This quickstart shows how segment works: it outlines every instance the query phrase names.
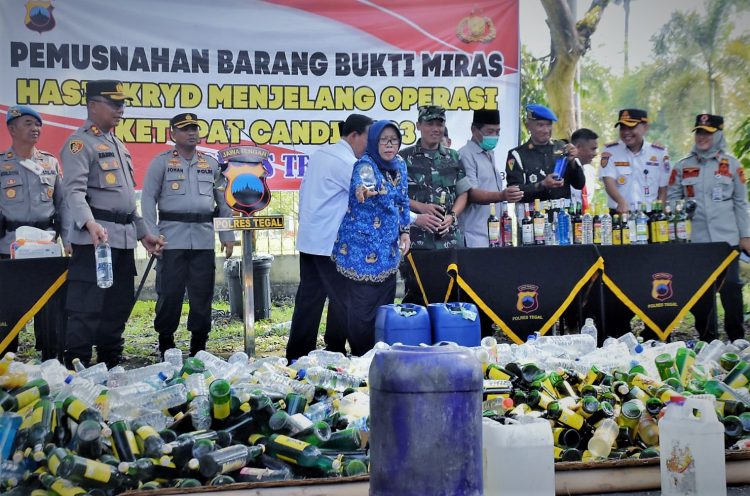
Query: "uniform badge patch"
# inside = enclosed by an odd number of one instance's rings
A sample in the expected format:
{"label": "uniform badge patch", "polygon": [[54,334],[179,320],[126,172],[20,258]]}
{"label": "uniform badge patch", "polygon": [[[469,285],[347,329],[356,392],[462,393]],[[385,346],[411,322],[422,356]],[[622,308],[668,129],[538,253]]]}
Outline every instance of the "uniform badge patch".
{"label": "uniform badge patch", "polygon": [[98,144],[97,143],[96,148],[98,151],[107,151],[111,149],[110,146],[109,146],[105,144]]}
{"label": "uniform badge patch", "polygon": [[720,162],[718,166],[717,173],[718,176],[731,177],[731,173],[729,163],[729,161],[725,158],[720,161]]}
{"label": "uniform badge patch", "polygon": [[601,155],[600,165],[603,169],[607,166],[610,156],[611,158],[611,153],[607,152],[603,152]]}
{"label": "uniform badge patch", "polygon": [[69,144],[69,148],[72,154],[77,154],[83,149],[84,145],[83,141],[77,140],[72,140]]}
{"label": "uniform badge patch", "polygon": [[617,183],[621,185],[625,185],[627,181],[626,177],[624,176],[619,176],[617,179]]}
{"label": "uniform badge patch", "polygon": [[201,169],[206,169],[210,167],[210,166],[208,163],[205,159],[199,159],[198,164],[197,162],[197,167]]}
{"label": "uniform badge patch", "polygon": [[686,196],[690,198],[693,198],[695,195],[694,190],[694,186],[692,185],[686,185]]}
{"label": "uniform badge patch", "polygon": [[682,172],[682,175],[683,179],[700,177],[699,176],[700,172],[700,168],[684,168]]}
{"label": "uniform badge patch", "polygon": [[111,172],[110,172],[105,175],[105,182],[108,184],[113,185],[117,183],[117,178],[115,174]]}
{"label": "uniform badge patch", "polygon": [[171,189],[174,190],[178,190],[180,186],[179,187],[179,183],[175,182],[174,181],[171,185]]}
{"label": "uniform badge patch", "polygon": [[11,199],[15,198],[16,196],[16,190],[14,189],[8,189],[6,193],[6,196]]}
{"label": "uniform badge patch", "polygon": [[515,160],[514,158],[510,158],[507,162],[507,165],[508,169],[512,171],[515,164]]}
{"label": "uniform badge patch", "polygon": [[739,179],[742,184],[746,184],[746,179],[744,169],[741,165],[737,170],[737,174]]}
{"label": "uniform badge patch", "polygon": [[172,166],[179,166],[180,164],[180,160],[178,159],[173,158],[168,161],[168,164]]}
{"label": "uniform badge patch", "polygon": [[670,173],[669,184],[670,186],[674,184],[676,181],[677,174],[677,170],[675,169]]}
{"label": "uniform badge patch", "polygon": [[16,180],[11,178],[11,179],[8,180],[7,183],[8,186],[11,186],[16,184]]}
{"label": "uniform badge patch", "polygon": [[535,174],[530,174],[528,178],[530,183],[536,183],[538,178],[537,177]]}
{"label": "uniform badge patch", "polygon": [[54,193],[54,188],[50,187],[48,187],[47,190],[47,194],[48,198],[52,198]]}

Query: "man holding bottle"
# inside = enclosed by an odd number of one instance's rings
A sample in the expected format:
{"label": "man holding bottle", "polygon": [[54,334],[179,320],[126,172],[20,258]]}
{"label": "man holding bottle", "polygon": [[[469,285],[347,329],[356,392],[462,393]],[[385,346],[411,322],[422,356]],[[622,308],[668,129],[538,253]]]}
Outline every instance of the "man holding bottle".
{"label": "man holding bottle", "polygon": [[[215,209],[220,217],[231,217],[232,213],[224,197],[227,180],[222,174],[218,162],[211,156],[196,149],[200,141],[197,115],[193,113],[181,113],[170,119],[171,135],[176,147],[158,155],[151,163],[145,177],[141,203],[142,212],[148,231],[162,234],[169,242],[157,263],[156,274],[157,301],[154,328],[159,336],[159,349],[162,356],[166,350],[175,347],[174,335],[179,323],[186,288],[189,300],[187,327],[191,334],[190,356],[205,348],[211,328],[211,302],[213,298],[215,275],[215,261],[213,220]],[[234,231],[219,232],[219,238],[227,258],[231,257],[234,243]],[[157,226],[157,203],[159,212]]]}
{"label": "man holding bottle", "polygon": [[[506,161],[506,172],[508,186],[519,186],[523,194],[523,203],[529,203],[535,200],[568,199],[571,195],[571,187],[581,190],[585,184],[584,171],[576,161],[577,153],[576,147],[564,141],[552,139],[553,123],[557,121],[556,115],[547,107],[537,104],[529,104],[526,108],[525,124],[530,136],[528,141],[509,151]],[[564,167],[562,175],[554,173],[558,158]]]}
{"label": "man holding bottle", "polygon": [[[122,334],[133,304],[135,267],[134,250],[138,239],[150,253],[159,253],[165,242],[149,231],[136,209],[134,172],[131,155],[113,131],[122,118],[126,101],[132,99],[124,93],[122,82],[113,80],[89,81],[86,88],[87,120],[65,143],[60,155],[65,175],[63,188],[70,228],[69,240],[72,245],[72,256],[69,266],[67,303],[68,319],[66,336],[65,363],[71,369],[73,358],[79,358],[84,366],[90,366],[93,344],[97,347],[98,362],[105,362],[110,368],[120,363],[123,344]],[[113,282],[109,288],[98,287],[94,252],[95,246],[107,242],[111,246],[113,274]]]}
{"label": "man holding bottle", "polygon": [[[427,250],[452,248],[458,246],[461,234],[457,224],[458,217],[465,207],[470,186],[457,152],[440,144],[445,132],[445,108],[436,105],[420,106],[416,127],[421,134],[415,145],[402,149],[399,153],[407,164],[410,210],[414,213],[410,236],[412,250]],[[416,281],[408,262],[403,262],[401,270],[406,292],[403,301],[407,303],[423,303]]]}
{"label": "man holding bottle", "polygon": [[[490,204],[496,204],[500,202],[518,202],[524,195],[518,186],[504,187],[505,171],[495,166],[494,150],[497,144],[500,130],[499,111],[482,109],[474,111],[471,129],[472,138],[459,151],[459,156],[471,186],[469,193],[469,204],[458,221],[464,234],[467,247],[489,247],[488,224],[491,208]],[[500,211],[496,209],[497,214],[502,215]]]}

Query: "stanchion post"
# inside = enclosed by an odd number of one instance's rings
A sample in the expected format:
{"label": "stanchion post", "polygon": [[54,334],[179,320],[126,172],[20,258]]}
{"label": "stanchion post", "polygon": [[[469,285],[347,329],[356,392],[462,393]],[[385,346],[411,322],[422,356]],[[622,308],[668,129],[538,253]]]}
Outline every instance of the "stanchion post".
{"label": "stanchion post", "polygon": [[242,233],[242,255],[243,277],[244,321],[244,343],[245,353],[250,357],[255,357],[255,339],[254,316],[254,297],[253,264],[253,250],[252,231],[245,229]]}

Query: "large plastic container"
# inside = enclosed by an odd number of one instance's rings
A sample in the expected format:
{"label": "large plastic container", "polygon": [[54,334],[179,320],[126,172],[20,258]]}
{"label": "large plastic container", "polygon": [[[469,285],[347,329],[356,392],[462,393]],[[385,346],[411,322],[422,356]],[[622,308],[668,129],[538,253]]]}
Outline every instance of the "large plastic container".
{"label": "large plastic container", "polygon": [[382,341],[388,344],[400,343],[407,345],[432,344],[430,319],[425,306],[411,304],[390,304],[379,307],[376,315],[375,330],[375,342]]}
{"label": "large plastic container", "polygon": [[481,421],[482,379],[481,367],[471,350],[451,345],[428,347],[417,347],[397,345],[388,350],[377,351],[369,369],[370,393],[370,496],[473,496],[482,494],[482,425]]}
{"label": "large plastic container", "polygon": [[504,425],[484,417],[482,421],[484,496],[515,496],[519,495],[538,496],[555,495],[555,483],[553,437],[550,423],[544,419],[525,417],[524,422]]}
{"label": "large plastic container", "polygon": [[726,495],[726,477],[724,443],[724,427],[717,417],[711,402],[705,399],[688,397],[683,404],[673,403],[667,405],[665,414],[659,422],[661,489],[664,496],[710,495],[715,496]]}
{"label": "large plastic container", "polygon": [[427,309],[431,325],[433,342],[448,341],[454,342],[462,346],[472,347],[480,345],[481,337],[481,325],[476,306],[471,303],[452,302],[444,303],[428,304]]}

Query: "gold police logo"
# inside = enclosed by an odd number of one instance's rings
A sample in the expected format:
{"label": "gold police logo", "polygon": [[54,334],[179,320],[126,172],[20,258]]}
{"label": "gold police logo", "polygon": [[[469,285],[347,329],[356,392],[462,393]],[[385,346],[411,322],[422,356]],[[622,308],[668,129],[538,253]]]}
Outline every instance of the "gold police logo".
{"label": "gold police logo", "polygon": [[617,179],[617,183],[621,185],[627,184],[626,183],[626,177],[624,176],[619,176]]}
{"label": "gold police logo", "polygon": [[198,160],[197,167],[200,169],[205,169],[210,168],[210,166],[208,162],[204,159],[202,158]]}
{"label": "gold police logo", "polygon": [[672,274],[666,273],[656,273],[652,275],[652,288],[651,297],[659,301],[664,301],[671,298],[673,296],[672,285]]}
{"label": "gold police logo", "polygon": [[56,23],[52,12],[54,8],[52,4],[51,0],[29,0],[26,5],[26,12],[24,22],[27,28],[36,32],[40,33],[52,30],[55,27]]}
{"label": "gold police logo", "polygon": [[11,119],[20,117],[22,115],[20,109],[13,107],[9,109],[8,114],[8,115]]}
{"label": "gold police logo", "polygon": [[8,180],[7,183],[8,186],[11,186],[16,184],[16,180],[12,178]]}
{"label": "gold police logo", "polygon": [[15,189],[12,188],[7,190],[6,195],[9,199],[12,199],[16,197],[16,193],[17,194]]}
{"label": "gold police logo", "polygon": [[117,183],[117,179],[115,174],[111,172],[110,172],[105,175],[105,182],[110,185],[113,185]]}
{"label": "gold police logo", "polygon": [[178,190],[180,186],[179,187],[179,183],[175,182],[174,181],[171,185],[171,189],[174,190]]}
{"label": "gold police logo", "polygon": [[76,154],[77,154],[83,149],[84,145],[83,141],[77,140],[72,140],[69,144],[69,148],[71,153],[75,155]]}
{"label": "gold police logo", "polygon": [[538,286],[531,284],[526,284],[518,287],[518,295],[516,307],[518,311],[527,314],[532,312],[538,309]]}
{"label": "gold police logo", "polygon": [[225,198],[230,208],[246,215],[251,215],[267,207],[271,199],[271,192],[267,183],[267,177],[274,172],[268,158],[269,152],[262,148],[254,146],[235,146],[222,149],[218,152],[218,156],[220,164],[228,164],[223,173],[228,181],[225,191]]}
{"label": "gold police logo", "polygon": [[479,42],[484,43],[488,43],[495,39],[496,35],[496,30],[493,22],[489,17],[481,15],[481,11],[477,12],[477,8],[473,8],[470,15],[461,19],[456,28],[456,35],[458,39],[465,43],[474,43]]}
{"label": "gold police logo", "polygon": [[49,187],[47,189],[47,197],[51,199],[53,197],[54,189],[55,188]]}
{"label": "gold police logo", "polygon": [[104,144],[98,144],[97,143],[96,148],[98,151],[106,151],[110,150],[110,147],[108,145]]}

